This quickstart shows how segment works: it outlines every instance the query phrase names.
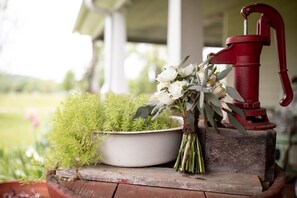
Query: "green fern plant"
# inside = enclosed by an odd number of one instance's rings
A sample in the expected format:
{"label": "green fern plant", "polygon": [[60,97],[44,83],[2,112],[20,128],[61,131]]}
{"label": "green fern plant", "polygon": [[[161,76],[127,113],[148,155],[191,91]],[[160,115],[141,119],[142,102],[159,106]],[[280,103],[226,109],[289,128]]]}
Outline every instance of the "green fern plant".
{"label": "green fern plant", "polygon": [[162,129],[175,127],[179,124],[169,119],[169,113],[165,113],[154,120],[150,118],[146,119],[133,119],[133,116],[139,106],[146,104],[148,97],[144,95],[134,98],[128,95],[119,95],[111,93],[106,94],[105,97],[101,98],[95,95],[86,93],[79,93],[68,97],[57,109],[54,115],[53,122],[53,127],[52,132],[48,135],[49,143],[52,149],[46,160],[49,169],[60,167],[68,168],[71,167],[75,167],[78,171],[78,168],[85,165],[96,164],[102,157],[98,152],[98,148],[106,138],[106,136],[97,136],[94,139],[94,131],[137,131]]}

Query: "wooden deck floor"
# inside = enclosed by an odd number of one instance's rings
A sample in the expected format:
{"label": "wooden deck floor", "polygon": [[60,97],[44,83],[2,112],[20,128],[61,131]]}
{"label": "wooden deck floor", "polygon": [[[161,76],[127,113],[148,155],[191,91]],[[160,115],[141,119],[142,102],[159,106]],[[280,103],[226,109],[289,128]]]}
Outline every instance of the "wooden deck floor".
{"label": "wooden deck floor", "polygon": [[[136,184],[137,178],[137,172],[134,178],[134,183],[122,175],[121,177],[117,177],[117,180],[107,181],[101,178],[102,181],[98,181],[98,173],[92,172],[88,176],[94,181],[86,180],[74,180],[70,181],[71,175],[71,171],[66,172],[49,172],[47,176],[47,181],[49,193],[51,197],[60,198],[60,197],[67,198],[77,198],[86,197],[91,198],[96,197],[104,197],[109,198],[116,197],[120,198],[147,197],[157,197],[189,198],[193,197],[198,198],[232,198],[261,197],[265,198],[276,197],[280,198],[285,196],[283,195],[284,190],[285,178],[283,172],[278,172],[274,183],[265,192],[256,193],[252,195],[248,193],[245,195],[241,191],[240,193],[234,192],[230,194],[230,192],[225,193],[221,191],[211,191],[209,187],[205,189],[196,190],[187,183],[182,187],[173,187],[177,184],[175,182],[171,183],[172,187],[164,187],[164,183],[158,186],[153,183],[141,184]],[[106,178],[115,178],[111,174],[110,170],[102,170]],[[82,172],[79,173],[84,177],[87,175]],[[61,176],[66,174],[70,174],[66,178]],[[173,179],[168,175],[169,182]],[[123,173],[120,169],[116,173]],[[211,183],[215,186],[219,184]],[[223,179],[221,182],[224,183]],[[234,183],[236,186],[236,181]]]}

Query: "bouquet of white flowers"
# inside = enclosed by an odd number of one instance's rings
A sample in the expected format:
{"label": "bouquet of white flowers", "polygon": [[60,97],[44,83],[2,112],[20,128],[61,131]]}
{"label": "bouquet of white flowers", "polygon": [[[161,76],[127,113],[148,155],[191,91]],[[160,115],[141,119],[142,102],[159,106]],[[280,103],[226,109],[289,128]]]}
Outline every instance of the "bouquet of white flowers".
{"label": "bouquet of white flowers", "polygon": [[183,136],[178,156],[174,168],[183,172],[204,173],[205,169],[201,147],[198,134],[199,132],[198,127],[199,115],[203,115],[204,119],[204,126],[208,129],[209,125],[213,126],[216,130],[219,126],[223,126],[221,122],[223,117],[223,111],[226,111],[230,124],[244,134],[245,130],[232,114],[236,113],[243,117],[244,117],[242,110],[231,103],[225,103],[230,108],[228,109],[222,106],[220,99],[224,98],[227,94],[236,100],[242,102],[243,99],[234,87],[227,86],[220,81],[228,75],[232,68],[231,66],[220,72],[213,64],[209,64],[210,56],[207,60],[200,64],[191,64],[185,67],[183,65],[189,57],[188,55],[179,65],[166,67],[156,78],[158,82],[157,91],[148,105],[140,107],[133,118],[146,118],[151,115],[154,120],[164,109],[169,108],[180,113],[184,121],[183,132]]}

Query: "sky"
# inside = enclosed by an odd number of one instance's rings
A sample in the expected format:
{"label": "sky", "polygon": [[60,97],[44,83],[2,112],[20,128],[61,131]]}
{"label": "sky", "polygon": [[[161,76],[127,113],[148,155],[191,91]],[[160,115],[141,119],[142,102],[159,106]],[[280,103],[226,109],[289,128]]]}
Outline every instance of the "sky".
{"label": "sky", "polygon": [[[91,60],[91,41],[90,37],[73,33],[73,29],[82,1],[83,0],[8,0],[7,9],[0,13],[0,42],[5,43],[0,55],[0,71],[7,73],[23,75],[36,77],[47,80],[53,80],[60,83],[64,77],[66,72],[71,69],[75,72],[78,79],[84,73]],[[4,1],[0,0],[0,3]]]}
{"label": "sky", "polygon": [[[67,71],[72,70],[76,75],[77,80],[82,77],[90,64],[92,53],[91,39],[89,36],[73,33],[73,28],[78,15],[82,0],[8,0],[7,9],[3,12],[0,11],[0,45],[3,44],[3,48],[0,52],[0,72],[36,77],[45,80],[53,80],[57,82],[62,82]],[[141,66],[145,65],[145,61],[135,53],[129,55],[125,61],[125,74],[126,78],[131,79],[137,78],[142,68]],[[150,46],[141,43],[136,49],[141,53],[145,53],[151,50]],[[220,49],[206,48],[203,54],[205,58],[208,53],[217,51]],[[161,51],[162,57],[166,59],[166,51]],[[0,9],[3,2],[7,0],[0,0]]]}

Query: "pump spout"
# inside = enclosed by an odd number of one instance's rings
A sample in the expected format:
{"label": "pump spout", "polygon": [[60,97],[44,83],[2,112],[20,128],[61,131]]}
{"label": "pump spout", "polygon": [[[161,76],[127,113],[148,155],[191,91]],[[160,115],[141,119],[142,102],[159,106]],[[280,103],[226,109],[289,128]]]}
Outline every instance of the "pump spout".
{"label": "pump spout", "polygon": [[217,53],[211,53],[207,56],[212,56],[210,63],[215,64],[234,64],[236,63],[236,59],[234,47],[233,45],[229,45],[228,48],[226,48],[222,50]]}

